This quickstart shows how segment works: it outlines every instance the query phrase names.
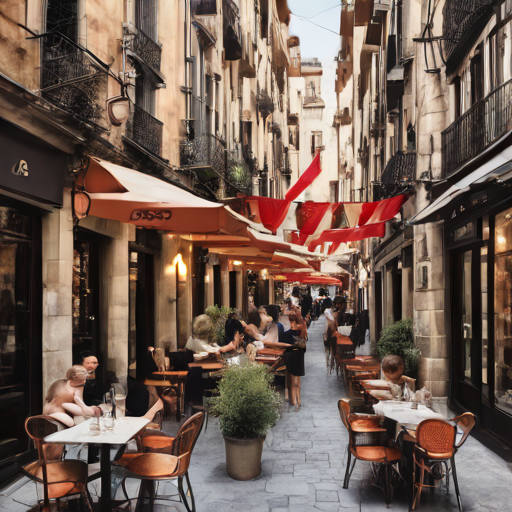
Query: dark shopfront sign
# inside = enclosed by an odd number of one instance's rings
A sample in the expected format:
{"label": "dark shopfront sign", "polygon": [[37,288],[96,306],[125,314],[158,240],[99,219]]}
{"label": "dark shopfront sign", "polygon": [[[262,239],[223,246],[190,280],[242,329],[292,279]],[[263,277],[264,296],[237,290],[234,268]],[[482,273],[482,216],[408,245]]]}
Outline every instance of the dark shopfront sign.
{"label": "dark shopfront sign", "polygon": [[67,155],[35,137],[0,118],[0,194],[2,189],[18,194],[34,201],[56,206],[62,207],[64,182],[67,170]]}

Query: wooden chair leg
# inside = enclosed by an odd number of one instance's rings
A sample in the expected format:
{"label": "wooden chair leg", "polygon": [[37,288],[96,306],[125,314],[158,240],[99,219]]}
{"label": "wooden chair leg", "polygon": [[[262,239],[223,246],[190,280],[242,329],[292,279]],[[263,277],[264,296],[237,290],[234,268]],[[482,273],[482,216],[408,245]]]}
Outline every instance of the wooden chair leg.
{"label": "wooden chair leg", "polygon": [[454,457],[452,457],[451,460],[451,469],[452,467],[454,486],[455,488],[459,512],[463,512],[460,494],[458,483],[458,482]]}
{"label": "wooden chair leg", "polygon": [[350,471],[351,455],[350,446],[347,446],[347,457],[346,470],[344,482],[343,487],[344,489],[348,489],[348,485],[350,476]]}

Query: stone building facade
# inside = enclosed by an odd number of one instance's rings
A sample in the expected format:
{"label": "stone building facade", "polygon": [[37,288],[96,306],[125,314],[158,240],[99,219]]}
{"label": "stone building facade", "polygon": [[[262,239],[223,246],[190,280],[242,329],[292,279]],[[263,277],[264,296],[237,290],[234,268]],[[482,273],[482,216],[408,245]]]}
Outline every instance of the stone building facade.
{"label": "stone building facade", "polygon": [[[74,175],[93,157],[136,170],[214,201],[241,193],[273,195],[279,190],[288,140],[286,125],[289,11],[285,0],[120,0],[104,3],[93,0],[6,0],[0,5],[0,125],[3,159],[0,175],[0,280],[3,314],[0,322],[2,367],[11,368],[1,376],[0,411],[11,418],[10,427],[0,433],[8,446],[1,468],[8,467],[13,455],[26,449],[23,421],[26,416],[40,412],[48,384],[62,376],[84,350],[92,350],[100,360],[99,372],[105,380],[111,371],[122,381],[140,369],[140,354],[150,345],[172,350],[184,345],[191,331],[191,318],[213,303],[242,306],[245,270],[224,257],[209,254],[201,276],[197,264],[203,253],[186,235],[174,235],[89,216],[78,223],[73,210]],[[205,284],[199,296],[198,278]]]}
{"label": "stone building facade", "polygon": [[510,43],[509,39],[511,3],[507,1],[470,1],[448,0],[437,3],[417,0],[377,1],[355,0],[344,5],[341,16],[341,46],[336,87],[339,94],[340,124],[350,122],[351,136],[341,135],[340,156],[346,200],[374,201],[406,193],[410,196],[401,213],[388,227],[384,238],[359,242],[359,268],[370,272],[370,279],[359,278],[359,286],[368,289],[372,341],[377,342],[381,328],[403,317],[413,317],[417,346],[422,350],[418,385],[427,387],[437,396],[448,396],[455,411],[473,411],[484,440],[494,443],[506,458],[511,445],[510,428],[511,417],[506,408],[509,371],[510,293],[509,246],[510,192],[509,125],[504,120],[509,118]]}

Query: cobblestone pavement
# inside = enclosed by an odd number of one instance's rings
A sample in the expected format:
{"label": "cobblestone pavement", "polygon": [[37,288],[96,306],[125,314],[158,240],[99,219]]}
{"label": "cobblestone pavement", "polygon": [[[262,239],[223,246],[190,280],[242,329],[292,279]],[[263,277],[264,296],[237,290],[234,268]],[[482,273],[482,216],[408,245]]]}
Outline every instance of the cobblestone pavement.
{"label": "cobblestone pavement", "polygon": [[[327,375],[322,338],[324,323],[323,318],[311,325],[306,356],[306,376],[302,378],[302,407],[298,413],[284,405],[282,416],[275,427],[268,433],[263,454],[262,475],[254,481],[238,482],[230,479],[225,472],[224,444],[216,419],[210,418],[206,432],[202,433],[196,445],[191,462],[190,473],[198,512],[231,512],[240,511],[263,512],[362,512],[385,511],[386,505],[382,491],[371,484],[369,463],[357,461],[348,490],[342,488],[344,473],[348,435],[340,420],[337,409],[337,400],[345,394],[335,374]],[[512,510],[509,493],[512,488],[512,467],[470,437],[457,456],[459,483],[465,512],[489,511],[504,512]],[[419,510],[426,512],[457,511],[457,506],[452,483],[448,492],[444,486],[424,493]],[[32,483],[15,490],[10,489],[5,497],[0,491],[0,511],[18,512],[25,511],[36,501]],[[390,510],[408,511],[408,488],[397,488]],[[181,507],[158,508],[154,510],[185,510]],[[98,491],[96,482],[92,489],[94,495]],[[134,487],[129,494],[136,495]],[[166,489],[161,489],[161,494],[166,494]]]}

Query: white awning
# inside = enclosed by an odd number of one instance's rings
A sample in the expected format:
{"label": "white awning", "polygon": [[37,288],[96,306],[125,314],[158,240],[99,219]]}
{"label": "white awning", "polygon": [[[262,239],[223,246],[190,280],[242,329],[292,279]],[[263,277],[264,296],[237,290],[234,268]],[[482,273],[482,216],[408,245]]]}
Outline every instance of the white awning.
{"label": "white awning", "polygon": [[470,191],[473,187],[494,181],[503,182],[512,179],[512,146],[506,148],[499,154],[495,156],[477,169],[456,183],[431,204],[412,218],[410,222],[414,224],[419,224],[441,220],[445,220],[442,218],[432,218],[434,214],[439,213],[442,209],[446,207],[456,198]]}

